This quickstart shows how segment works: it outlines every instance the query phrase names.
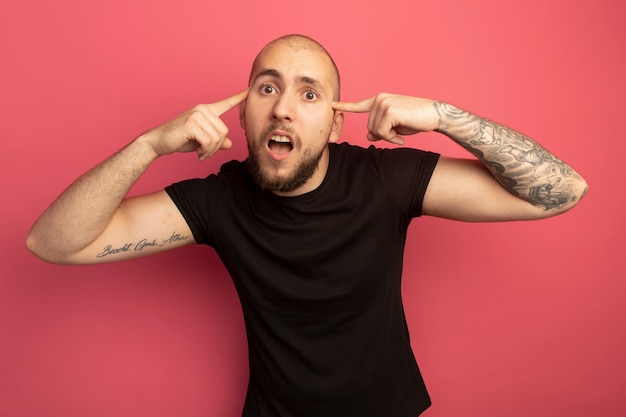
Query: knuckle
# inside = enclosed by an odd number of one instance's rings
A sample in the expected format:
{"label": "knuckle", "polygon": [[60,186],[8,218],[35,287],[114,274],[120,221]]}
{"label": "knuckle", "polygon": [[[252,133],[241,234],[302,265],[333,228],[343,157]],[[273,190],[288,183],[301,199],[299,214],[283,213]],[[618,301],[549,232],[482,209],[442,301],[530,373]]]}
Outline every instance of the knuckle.
{"label": "knuckle", "polygon": [[229,131],[229,129],[225,124],[221,123],[217,126],[218,133],[219,133],[221,137],[224,137],[228,135]]}
{"label": "knuckle", "polygon": [[188,125],[196,125],[200,122],[202,118],[202,114],[197,110],[194,108],[187,116],[185,119],[185,124]]}

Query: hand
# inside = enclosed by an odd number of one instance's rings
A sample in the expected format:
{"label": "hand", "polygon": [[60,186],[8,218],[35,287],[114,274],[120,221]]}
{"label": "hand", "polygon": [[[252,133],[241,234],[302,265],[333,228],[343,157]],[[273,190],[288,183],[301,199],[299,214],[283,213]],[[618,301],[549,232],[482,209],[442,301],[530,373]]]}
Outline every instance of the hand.
{"label": "hand", "polygon": [[176,152],[191,152],[196,151],[200,160],[203,160],[214,155],[219,149],[228,149],[232,147],[232,141],[227,137],[229,129],[220,118],[221,115],[230,110],[246,99],[248,92],[248,88],[230,97],[212,104],[200,104],[169,121],[153,129],[145,134],[146,138],[158,156],[170,154]]}
{"label": "hand", "polygon": [[333,109],[340,111],[361,113],[369,111],[367,139],[371,141],[385,140],[400,145],[404,144],[404,138],[398,135],[409,135],[421,132],[435,130],[439,122],[439,115],[432,100],[421,98],[380,93],[380,94],[358,102],[333,102]]}

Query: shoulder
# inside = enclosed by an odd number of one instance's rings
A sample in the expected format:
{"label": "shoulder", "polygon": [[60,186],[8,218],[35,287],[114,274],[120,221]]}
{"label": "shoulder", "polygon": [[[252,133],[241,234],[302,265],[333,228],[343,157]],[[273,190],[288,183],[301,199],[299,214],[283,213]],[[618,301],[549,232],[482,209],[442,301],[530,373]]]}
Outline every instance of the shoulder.
{"label": "shoulder", "polygon": [[377,147],[373,144],[365,147],[344,142],[339,143],[332,143],[328,145],[332,153],[341,155],[380,156],[401,157],[401,155],[422,156],[426,156],[431,155],[438,156],[438,154],[417,148],[399,147],[388,148],[382,147]]}
{"label": "shoulder", "polygon": [[376,166],[383,167],[387,166],[397,168],[426,165],[432,170],[436,164],[440,155],[436,153],[420,149],[403,147],[395,148],[382,148],[371,145],[367,148],[343,142],[342,143],[329,145],[331,157],[332,158],[343,163],[370,163]]}
{"label": "shoulder", "polygon": [[248,180],[247,169],[244,161],[233,160],[223,164],[218,171],[203,178],[191,178],[180,181],[167,186],[165,190],[172,196],[183,193],[188,194],[209,194],[214,195],[223,193],[232,188],[237,188],[246,184]]}

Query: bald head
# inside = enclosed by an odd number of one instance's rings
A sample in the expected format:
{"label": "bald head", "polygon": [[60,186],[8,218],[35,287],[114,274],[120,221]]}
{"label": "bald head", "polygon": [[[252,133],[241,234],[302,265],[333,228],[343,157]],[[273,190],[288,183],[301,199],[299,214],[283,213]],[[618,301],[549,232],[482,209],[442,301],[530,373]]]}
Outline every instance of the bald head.
{"label": "bald head", "polygon": [[250,74],[249,86],[258,69],[258,67],[260,60],[264,53],[275,45],[280,43],[285,44],[296,50],[313,50],[322,54],[326,57],[331,68],[332,79],[331,80],[334,93],[333,98],[335,101],[339,101],[340,97],[340,78],[338,69],[334,61],[328,52],[320,43],[309,37],[297,34],[289,34],[274,40],[263,47],[256,57],[253,63]]}

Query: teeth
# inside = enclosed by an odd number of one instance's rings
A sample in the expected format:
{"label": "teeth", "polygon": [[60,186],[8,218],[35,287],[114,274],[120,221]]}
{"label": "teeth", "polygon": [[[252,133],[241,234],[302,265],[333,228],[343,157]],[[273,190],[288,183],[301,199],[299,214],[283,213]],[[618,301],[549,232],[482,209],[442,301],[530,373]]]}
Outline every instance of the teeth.
{"label": "teeth", "polygon": [[288,143],[290,142],[288,137],[279,135],[275,135],[271,137],[271,140],[276,141],[274,142]]}

